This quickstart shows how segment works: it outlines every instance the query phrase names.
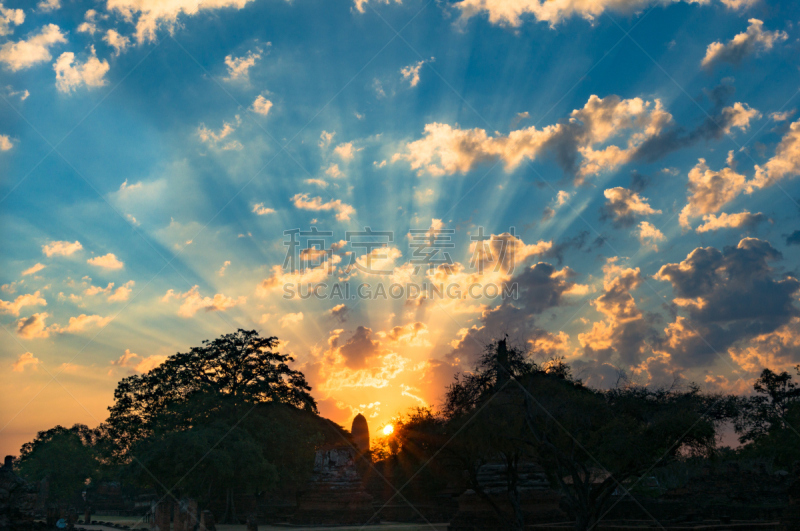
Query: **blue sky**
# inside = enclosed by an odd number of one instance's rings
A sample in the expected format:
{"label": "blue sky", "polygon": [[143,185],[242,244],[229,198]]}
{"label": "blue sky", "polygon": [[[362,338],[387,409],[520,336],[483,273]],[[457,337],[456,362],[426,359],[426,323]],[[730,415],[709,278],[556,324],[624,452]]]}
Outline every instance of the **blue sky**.
{"label": "blue sky", "polygon": [[[453,374],[470,368],[484,344],[505,334],[543,360],[562,355],[590,385],[613,386],[620,371],[639,384],[664,385],[676,378],[715,390],[745,392],[762,367],[789,368],[800,362],[797,271],[800,146],[797,7],[791,2],[590,0],[573,9],[568,1],[467,0],[463,2],[263,0],[175,1],[169,9],[149,0],[5,2],[0,23],[0,235],[2,242],[3,399],[0,438],[7,454],[52,424],[101,423],[118,380],[222,333],[245,327],[278,336],[311,381],[323,414],[344,424],[360,411],[378,426],[412,405],[435,405]],[[334,283],[408,281],[411,229],[453,230],[452,267],[429,276],[464,286],[477,282],[519,285],[519,300],[285,300],[281,286],[315,277],[313,268],[293,276],[283,270],[285,229],[333,231],[326,244]],[[365,227],[394,233],[383,278],[346,271],[346,264],[364,252],[337,242]],[[480,231],[516,249],[517,264],[483,276],[471,270],[470,238]]]}

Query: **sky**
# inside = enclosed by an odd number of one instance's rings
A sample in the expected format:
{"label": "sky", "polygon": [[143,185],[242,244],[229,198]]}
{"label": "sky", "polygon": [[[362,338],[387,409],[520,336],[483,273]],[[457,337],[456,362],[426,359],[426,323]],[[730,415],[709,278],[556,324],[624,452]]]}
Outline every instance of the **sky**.
{"label": "sky", "polygon": [[[413,406],[437,407],[454,375],[472,369],[487,344],[505,336],[540,362],[563,357],[583,381],[600,389],[626,382],[654,386],[693,382],[709,392],[746,393],[763,367],[790,370],[800,362],[800,187],[799,8],[796,3],[764,0],[464,0],[460,2],[417,0],[43,0],[2,2],[0,9],[0,318],[4,339],[0,344],[0,451],[12,455],[38,431],[61,425],[102,423],[120,378],[145,372],[169,356],[240,328],[276,337],[311,383],[321,414],[347,426],[358,412],[365,415],[374,431]],[[415,290],[440,285],[444,292]]]}

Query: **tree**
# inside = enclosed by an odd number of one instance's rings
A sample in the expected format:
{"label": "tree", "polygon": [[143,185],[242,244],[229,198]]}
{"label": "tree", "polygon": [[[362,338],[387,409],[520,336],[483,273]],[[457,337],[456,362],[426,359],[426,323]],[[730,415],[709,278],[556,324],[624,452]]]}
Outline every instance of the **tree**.
{"label": "tree", "polygon": [[317,416],[316,404],[303,374],[288,367],[293,358],[275,351],[279,341],[275,337],[261,338],[257,332],[241,330],[175,355],[148,373],[122,379],[115,392],[115,402],[109,409],[111,414],[104,428],[114,442],[113,459],[125,465],[126,475],[138,484],[176,495],[188,495],[205,502],[224,499],[226,506],[222,521],[237,521],[234,499],[237,494],[255,494],[304,480],[312,472],[314,447],[331,434],[331,425]]}
{"label": "tree", "polygon": [[32,483],[47,479],[48,491],[48,502],[53,504],[68,503],[79,500],[82,490],[86,489],[92,480],[96,480],[100,465],[96,450],[96,445],[100,435],[98,430],[93,430],[82,424],[76,424],[69,429],[59,425],[51,429],[39,432],[33,441],[24,444],[21,448],[17,466],[20,475]]}
{"label": "tree", "polygon": [[[290,405],[313,413],[317,412],[316,402],[309,393],[311,389],[301,371],[291,370],[288,364],[293,358],[275,351],[279,343],[276,337],[261,338],[257,332],[239,329],[236,333],[226,334],[212,341],[203,341],[203,346],[191,348],[188,353],[177,353],[146,374],[130,376],[120,381],[114,394],[115,403],[109,408],[108,430],[117,445],[116,454],[120,458],[133,443],[151,435],[156,424],[171,424],[176,427],[189,426],[195,416],[203,414],[203,404],[225,397],[234,418],[238,418],[250,406],[257,403],[276,402]],[[180,405],[191,404],[201,407],[197,410]]]}
{"label": "tree", "polygon": [[[736,429],[742,443],[752,442],[766,435],[773,430],[785,428],[787,415],[793,403],[800,402],[800,386],[794,383],[791,375],[787,372],[775,373],[766,367],[753,385],[756,395],[742,401],[741,412],[735,424]],[[800,374],[800,365],[797,370]]]}
{"label": "tree", "polygon": [[532,447],[554,486],[563,493],[565,502],[576,519],[575,529],[592,529],[608,509],[611,498],[615,491],[627,492],[626,484],[641,477],[656,467],[664,466],[687,453],[709,456],[713,452],[715,441],[715,422],[724,417],[724,412],[714,408],[714,397],[703,396],[695,387],[687,390],[633,387],[614,389],[606,392],[590,389],[579,382],[545,373],[536,373],[526,377],[520,382],[524,387],[522,398]]}
{"label": "tree", "polygon": [[[800,425],[800,387],[793,380],[791,375],[785,371],[777,373],[765,368],[754,384],[755,395],[739,399],[739,411],[734,423],[735,430],[740,436],[740,442],[746,444],[745,451],[760,456],[769,458],[781,466],[790,466],[800,458],[800,437],[795,428]],[[800,375],[800,365],[796,368]]]}

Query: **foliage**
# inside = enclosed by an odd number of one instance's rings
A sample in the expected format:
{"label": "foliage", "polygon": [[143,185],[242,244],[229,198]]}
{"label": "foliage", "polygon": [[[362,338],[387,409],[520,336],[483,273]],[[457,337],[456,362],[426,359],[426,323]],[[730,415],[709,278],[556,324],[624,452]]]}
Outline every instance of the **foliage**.
{"label": "foliage", "polygon": [[107,427],[111,436],[117,444],[116,457],[123,457],[131,445],[152,435],[162,426],[171,425],[178,429],[190,427],[206,414],[206,407],[224,397],[236,417],[255,403],[274,402],[287,404],[313,413],[317,412],[316,402],[309,393],[311,389],[302,373],[287,366],[294,359],[273,350],[279,345],[276,337],[261,338],[257,332],[239,329],[236,333],[224,335],[212,341],[204,341],[202,347],[192,347],[188,353],[177,353],[146,374],[130,376],[120,381],[114,395],[115,402],[111,407]]}
{"label": "foliage", "polygon": [[69,429],[59,425],[51,429],[39,432],[33,441],[25,443],[21,448],[17,466],[19,472],[27,481],[36,482],[47,478],[48,488],[48,503],[65,503],[73,501],[92,480],[96,480],[100,468],[96,448],[100,434],[98,430],[93,430],[82,424],[76,424]]}
{"label": "foliage", "polygon": [[[786,371],[778,373],[765,368],[754,384],[755,395],[739,399],[739,410],[734,425],[742,443],[746,445],[743,452],[753,456],[763,456],[773,460],[778,466],[789,467],[800,458],[800,435],[796,429],[800,424],[800,388]],[[797,369],[800,375],[800,365]]]}

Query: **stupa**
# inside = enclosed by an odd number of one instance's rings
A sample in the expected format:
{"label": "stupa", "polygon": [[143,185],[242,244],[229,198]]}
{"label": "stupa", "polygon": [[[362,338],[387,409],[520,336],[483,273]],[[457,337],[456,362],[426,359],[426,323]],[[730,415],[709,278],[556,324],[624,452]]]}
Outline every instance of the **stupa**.
{"label": "stupa", "polygon": [[354,417],[352,424],[351,433],[356,447],[360,453],[364,454],[368,453],[370,448],[369,431],[367,420],[363,415],[359,413]]}

